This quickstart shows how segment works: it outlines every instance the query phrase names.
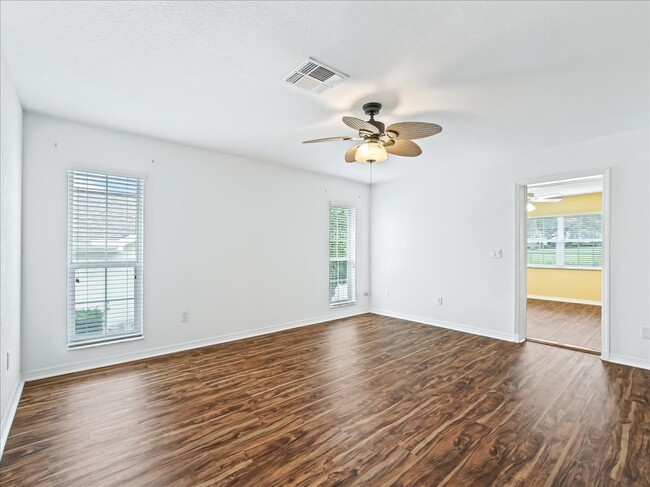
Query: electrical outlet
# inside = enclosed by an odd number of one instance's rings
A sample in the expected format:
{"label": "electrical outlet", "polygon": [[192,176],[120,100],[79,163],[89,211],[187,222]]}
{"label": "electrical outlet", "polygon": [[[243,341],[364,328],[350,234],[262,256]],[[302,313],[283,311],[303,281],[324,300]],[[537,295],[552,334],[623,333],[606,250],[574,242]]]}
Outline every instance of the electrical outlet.
{"label": "electrical outlet", "polygon": [[385,292],[385,297],[388,298],[390,297],[390,292],[391,291],[387,290]]}
{"label": "electrical outlet", "polygon": [[641,338],[648,339],[650,339],[650,328],[648,327],[641,327]]}
{"label": "electrical outlet", "polygon": [[185,323],[188,322],[189,322],[189,311],[184,311],[182,312],[181,313],[181,322]]}
{"label": "electrical outlet", "polygon": [[366,295],[366,297],[369,296],[369,292],[368,291],[363,291],[365,292],[363,293],[365,297]]}
{"label": "electrical outlet", "polygon": [[443,299],[442,297],[438,297],[437,300],[437,305],[442,306],[443,304]]}
{"label": "electrical outlet", "polygon": [[493,249],[492,248],[491,253],[492,258],[502,258],[502,249]]}

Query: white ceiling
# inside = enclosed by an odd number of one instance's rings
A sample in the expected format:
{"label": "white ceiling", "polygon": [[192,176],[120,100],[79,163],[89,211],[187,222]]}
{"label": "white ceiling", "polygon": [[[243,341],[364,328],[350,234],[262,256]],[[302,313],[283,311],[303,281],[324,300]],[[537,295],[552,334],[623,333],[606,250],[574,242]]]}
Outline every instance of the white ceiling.
{"label": "white ceiling", "polygon": [[598,193],[603,191],[603,183],[601,177],[593,179],[567,181],[556,184],[546,184],[532,185],[528,186],[528,192],[533,194],[537,197],[548,195],[557,194],[565,196]]}
{"label": "white ceiling", "polygon": [[[348,178],[367,180],[368,166],[344,164],[343,155],[350,142],[302,145],[301,140],[352,133],[339,119],[344,115],[362,116],[361,104],[377,100],[386,106],[379,119],[387,123],[411,120],[437,122],[445,128],[440,135],[420,141],[424,154],[416,159],[392,157],[374,170],[376,182],[425,173],[437,164],[487,163],[500,157],[649,126],[649,6],[648,2],[72,2],[1,2],[1,43],[23,105],[30,110]],[[349,75],[350,79],[318,96],[285,83],[282,77],[309,55]]]}

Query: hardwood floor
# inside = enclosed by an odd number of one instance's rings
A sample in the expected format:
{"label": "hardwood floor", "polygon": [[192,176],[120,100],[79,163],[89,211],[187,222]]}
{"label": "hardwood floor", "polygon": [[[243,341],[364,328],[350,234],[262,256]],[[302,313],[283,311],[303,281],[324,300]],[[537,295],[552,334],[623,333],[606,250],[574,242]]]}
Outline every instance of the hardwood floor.
{"label": "hardwood floor", "polygon": [[357,317],[106,368],[26,383],[0,468],[1,486],[186,486],[231,485],[252,486],[325,485],[408,486],[500,486],[505,485],[548,486],[650,486],[650,371],[600,362],[597,356],[532,343],[516,344],[370,314]]}
{"label": "hardwood floor", "polygon": [[528,298],[527,303],[527,337],[568,345],[585,348],[599,352],[601,348],[601,306],[541,300]]}

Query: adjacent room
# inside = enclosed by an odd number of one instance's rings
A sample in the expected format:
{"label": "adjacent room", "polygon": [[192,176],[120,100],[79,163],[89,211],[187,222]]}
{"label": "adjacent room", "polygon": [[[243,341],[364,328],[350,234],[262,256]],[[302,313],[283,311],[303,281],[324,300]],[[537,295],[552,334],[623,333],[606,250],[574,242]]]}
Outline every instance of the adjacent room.
{"label": "adjacent room", "polygon": [[602,335],[603,231],[603,177],[588,178],[528,186],[527,205],[527,339],[551,345],[568,346],[600,354]]}
{"label": "adjacent room", "polygon": [[0,483],[1,487],[410,486],[650,486],[650,1],[519,2],[242,1],[0,1],[1,100],[0,107]]}

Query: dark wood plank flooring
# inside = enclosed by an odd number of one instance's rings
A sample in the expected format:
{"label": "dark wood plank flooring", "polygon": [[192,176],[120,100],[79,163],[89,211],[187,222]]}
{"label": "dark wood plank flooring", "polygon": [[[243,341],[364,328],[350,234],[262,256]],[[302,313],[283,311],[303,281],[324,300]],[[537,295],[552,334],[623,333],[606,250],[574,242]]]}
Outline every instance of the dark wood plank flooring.
{"label": "dark wood plank flooring", "polygon": [[513,486],[650,486],[650,372],[601,362],[597,356],[531,343],[515,344],[370,314],[357,317],[131,363],[26,383],[0,468],[1,486],[201,486],[224,485],[259,486],[389,486]]}
{"label": "dark wood plank flooring", "polygon": [[527,303],[527,337],[573,346],[585,348],[599,352],[601,348],[602,329],[601,324],[601,306],[550,301],[528,298]]}

